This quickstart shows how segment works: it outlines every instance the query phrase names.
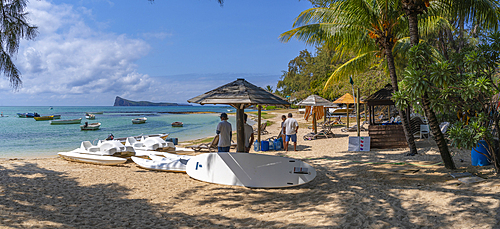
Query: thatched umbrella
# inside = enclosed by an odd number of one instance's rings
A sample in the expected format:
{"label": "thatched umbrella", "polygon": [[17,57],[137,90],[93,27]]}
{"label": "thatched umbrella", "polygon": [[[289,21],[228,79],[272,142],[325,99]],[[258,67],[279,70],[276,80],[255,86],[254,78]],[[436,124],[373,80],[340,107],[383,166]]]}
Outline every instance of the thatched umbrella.
{"label": "thatched umbrella", "polygon": [[[208,104],[226,104],[230,105],[236,109],[237,121],[237,152],[244,152],[245,150],[244,141],[245,143],[244,134],[244,123],[243,119],[244,109],[254,105],[279,105],[290,106],[289,102],[274,94],[250,83],[242,79],[238,79],[235,81],[227,84],[188,100],[189,103]],[[259,113],[259,121],[260,119],[260,111]],[[260,129],[260,123],[258,128]],[[260,136],[260,130],[259,131]]]}
{"label": "thatched umbrella", "polygon": [[[349,104],[354,104],[355,102],[354,97],[348,93],[347,93],[341,97],[333,102],[334,103],[343,103],[347,104],[347,121],[346,126],[347,124],[347,130],[349,127]],[[364,103],[366,102],[360,101],[360,103]]]}
{"label": "thatched umbrella", "polygon": [[[322,107],[328,106],[334,106],[334,103],[331,102],[317,95],[310,95],[305,99],[298,103],[297,105],[302,106],[310,106],[313,113],[313,125],[314,133],[317,133],[316,121],[317,121],[316,113],[314,111],[313,107],[321,107],[320,109],[325,109]],[[308,115],[306,111],[306,116]]]}

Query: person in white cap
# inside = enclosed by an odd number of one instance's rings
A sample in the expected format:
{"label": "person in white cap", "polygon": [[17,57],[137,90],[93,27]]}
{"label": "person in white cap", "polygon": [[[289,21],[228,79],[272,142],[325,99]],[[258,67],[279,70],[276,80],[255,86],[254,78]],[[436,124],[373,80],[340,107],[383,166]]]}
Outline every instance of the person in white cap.
{"label": "person in white cap", "polygon": [[216,132],[219,136],[218,147],[218,152],[229,152],[230,146],[231,146],[232,128],[231,124],[228,121],[227,123],[228,117],[226,113],[221,113],[220,117],[221,121],[217,126]]}

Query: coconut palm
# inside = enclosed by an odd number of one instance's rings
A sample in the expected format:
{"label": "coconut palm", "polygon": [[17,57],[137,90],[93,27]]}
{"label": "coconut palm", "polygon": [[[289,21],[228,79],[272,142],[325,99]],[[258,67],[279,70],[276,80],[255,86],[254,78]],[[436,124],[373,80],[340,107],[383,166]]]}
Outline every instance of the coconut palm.
{"label": "coconut palm", "polygon": [[[462,24],[473,23],[480,25],[486,28],[497,28],[499,19],[500,19],[498,12],[500,7],[498,1],[494,0],[471,0],[467,1],[459,0],[438,0],[434,1],[424,0],[401,0],[402,6],[408,18],[408,23],[410,34],[410,42],[412,46],[417,45],[420,41],[417,16],[427,11],[428,7],[432,4],[440,4],[447,5],[446,9],[448,9],[447,13],[450,17],[458,19]],[[435,114],[431,106],[428,93],[424,91],[422,98],[422,106],[427,116],[432,133],[440,151],[440,153],[446,168],[451,169],[455,169],[455,166],[450,154],[446,141],[441,131]]]}
{"label": "coconut palm", "polygon": [[[297,28],[281,34],[281,40],[287,42],[293,37],[311,44],[321,44],[330,46],[341,55],[347,52],[357,53],[356,56],[338,68],[327,81],[325,88],[340,76],[364,71],[372,64],[384,57],[394,91],[398,91],[397,74],[393,50],[397,44],[402,44],[400,40],[404,38],[407,30],[407,23],[399,0],[350,0],[346,1],[333,1],[329,7],[308,9],[300,14],[293,26]],[[407,118],[402,118],[406,137],[410,150],[410,154],[416,154],[416,147]],[[406,111],[399,110],[400,117],[406,117]]]}
{"label": "coconut palm", "polygon": [[33,39],[37,34],[37,27],[28,24],[26,18],[27,14],[25,10],[28,0],[9,0],[11,1],[0,0],[0,7],[2,11],[0,15],[0,43],[1,41],[0,50],[0,69],[9,80],[13,88],[18,89],[22,84],[20,71],[17,68],[13,62],[13,57],[18,51],[20,39]]}

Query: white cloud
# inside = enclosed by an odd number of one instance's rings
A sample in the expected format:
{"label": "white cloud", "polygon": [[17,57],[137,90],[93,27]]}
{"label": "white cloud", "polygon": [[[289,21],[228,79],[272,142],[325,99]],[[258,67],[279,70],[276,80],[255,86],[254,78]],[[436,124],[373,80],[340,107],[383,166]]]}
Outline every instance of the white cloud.
{"label": "white cloud", "polygon": [[[113,101],[116,95],[135,97],[139,98],[144,92],[157,90],[157,83],[147,75],[137,72],[135,62],[149,52],[150,46],[143,40],[129,38],[125,35],[97,32],[85,24],[85,17],[91,13],[86,9],[81,8],[75,9],[70,5],[57,5],[44,1],[31,1],[28,10],[30,14],[31,23],[37,25],[40,33],[34,41],[23,41],[21,45],[16,63],[22,74],[23,87],[17,93],[24,96],[33,95],[39,99],[45,96],[47,100],[70,98],[74,100],[81,98],[88,102],[78,102],[74,105],[110,105],[109,100]],[[10,89],[5,77],[0,82],[0,90],[5,91]],[[108,99],[104,103],[103,98]]]}

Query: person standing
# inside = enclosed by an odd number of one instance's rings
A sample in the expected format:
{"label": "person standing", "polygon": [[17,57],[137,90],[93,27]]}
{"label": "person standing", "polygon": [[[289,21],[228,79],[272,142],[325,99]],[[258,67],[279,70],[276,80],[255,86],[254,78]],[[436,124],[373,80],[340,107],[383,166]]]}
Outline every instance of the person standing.
{"label": "person standing", "polygon": [[293,118],[291,113],[288,114],[288,119],[286,119],[283,125],[284,125],[284,131],[286,135],[285,144],[285,151],[288,151],[288,146],[291,139],[294,144],[294,151],[296,151],[297,139],[297,134],[299,126],[297,121]]}
{"label": "person standing", "polygon": [[254,136],[253,131],[254,133],[253,127],[248,124],[247,123],[248,114],[244,114],[244,125],[245,145],[245,152],[249,152],[254,140]]}
{"label": "person standing", "polygon": [[226,113],[221,113],[220,117],[221,121],[217,126],[216,132],[219,136],[218,147],[218,152],[229,152],[230,146],[231,146],[232,128],[231,124],[228,121],[227,123],[228,117]]}
{"label": "person standing", "polygon": [[284,115],[282,115],[281,131],[280,134],[283,140],[285,139],[285,128],[284,123],[286,120],[286,116]]}

